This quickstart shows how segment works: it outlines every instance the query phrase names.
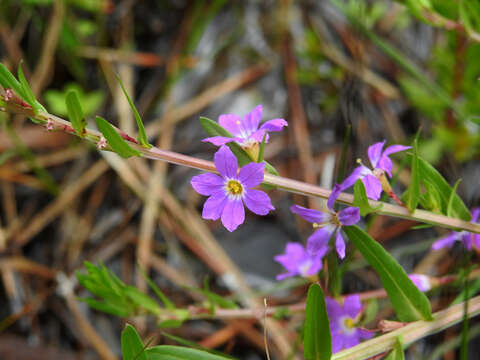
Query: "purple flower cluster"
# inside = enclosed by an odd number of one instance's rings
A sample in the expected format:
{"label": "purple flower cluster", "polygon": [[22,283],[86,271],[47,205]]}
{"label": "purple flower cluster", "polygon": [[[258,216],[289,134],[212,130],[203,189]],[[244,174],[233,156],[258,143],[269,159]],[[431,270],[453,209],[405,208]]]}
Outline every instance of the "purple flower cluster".
{"label": "purple flower cluster", "polygon": [[313,255],[307,251],[301,244],[291,242],[286,245],[285,253],[274,257],[274,260],[282,265],[287,271],[286,273],[276,276],[277,280],[282,280],[288,277],[291,277],[299,275],[305,277],[316,275],[322,268],[322,259],[327,251],[327,247],[321,251]]}
{"label": "purple flower cluster", "polygon": [[335,247],[338,255],[341,259],[345,257],[345,242],[341,232],[342,227],[356,224],[360,219],[359,209],[355,207],[348,207],[338,212],[334,210],[333,206],[342,189],[340,185],[336,184],[327,202],[329,212],[323,212],[316,210],[307,208],[297,205],[293,205],[290,210],[311,223],[316,230],[307,240],[307,249],[311,254],[326,253],[329,248],[328,244],[331,237],[335,234]]}
{"label": "purple flower cluster", "polygon": [[325,298],[327,311],[330,322],[330,328],[332,336],[332,352],[335,353],[341,350],[355,346],[363,340],[369,339],[374,335],[372,332],[355,327],[362,312],[362,304],[358,295],[352,295],[344,298],[343,305],[334,299],[327,297]]}
{"label": "purple flower cluster", "polygon": [[[452,247],[456,241],[462,242],[463,246],[468,250],[471,251],[473,248],[480,249],[480,234],[471,233],[471,232],[464,231],[458,232],[454,231],[443,237],[439,239],[433,243],[432,248],[434,250],[438,250],[445,247]],[[480,207],[472,209],[472,223],[480,223]]]}
{"label": "purple flower cluster", "polygon": [[410,146],[396,145],[390,146],[383,150],[386,141],[385,141],[372,144],[368,149],[368,156],[372,169],[371,169],[364,165],[359,161],[361,165],[354,169],[352,173],[342,182],[341,187],[342,191],[354,185],[359,178],[363,182],[368,197],[374,200],[378,200],[382,192],[382,184],[381,180],[386,172],[390,178],[392,176],[391,172],[394,165],[388,155],[406,150],[411,148]]}

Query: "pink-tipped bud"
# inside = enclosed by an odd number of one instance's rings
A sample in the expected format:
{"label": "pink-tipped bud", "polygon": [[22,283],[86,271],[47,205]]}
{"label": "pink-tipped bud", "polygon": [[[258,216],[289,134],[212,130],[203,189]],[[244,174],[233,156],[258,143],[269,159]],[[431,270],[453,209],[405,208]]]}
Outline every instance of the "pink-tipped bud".
{"label": "pink-tipped bud", "polygon": [[101,136],[97,144],[97,149],[100,150],[104,149],[106,146],[107,145],[107,141],[105,137]]}
{"label": "pink-tipped bud", "polygon": [[419,290],[423,292],[428,291],[432,288],[432,284],[429,277],[425,275],[419,274],[410,274],[409,277],[412,282],[416,285]]}

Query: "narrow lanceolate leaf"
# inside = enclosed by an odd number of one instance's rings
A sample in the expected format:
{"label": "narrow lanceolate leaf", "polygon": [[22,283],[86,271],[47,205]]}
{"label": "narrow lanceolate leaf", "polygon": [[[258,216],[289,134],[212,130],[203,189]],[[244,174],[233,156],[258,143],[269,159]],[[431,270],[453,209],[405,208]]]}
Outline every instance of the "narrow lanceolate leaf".
{"label": "narrow lanceolate leaf", "polygon": [[381,209],[382,205],[376,207],[372,207],[369,202],[367,196],[365,188],[363,183],[361,180],[357,180],[354,185],[354,198],[353,205],[359,208],[360,214],[362,216],[375,212]]}
{"label": "narrow lanceolate leaf", "polygon": [[87,124],[78,96],[76,91],[72,90],[67,93],[65,101],[68,113],[68,116],[77,135],[82,136],[84,135]]}
{"label": "narrow lanceolate leaf", "polygon": [[121,347],[123,360],[147,360],[145,349],[140,337],[134,327],[128,324],[127,324],[121,335]]}
{"label": "narrow lanceolate leaf", "polygon": [[405,204],[410,212],[412,212],[416,209],[420,199],[420,184],[419,171],[418,160],[417,143],[416,139],[413,146],[413,154],[411,158],[411,177],[410,184],[407,190],[404,198]]}
{"label": "narrow lanceolate leaf", "polygon": [[[19,63],[18,72],[18,76],[20,83],[22,87],[24,99],[27,103],[31,105],[34,112],[36,114],[41,110],[45,112],[46,112],[45,108],[36,100],[32,90],[31,89],[25,77],[22,67],[22,62]],[[34,118],[32,120],[35,122]]]}
{"label": "narrow lanceolate leaf", "polygon": [[332,341],[330,331],[329,321],[323,292],[321,288],[318,284],[312,284],[308,290],[305,314],[304,337],[304,357],[308,360],[330,360],[332,353]]}
{"label": "narrow lanceolate leaf", "polygon": [[449,216],[454,217],[455,215],[454,204],[458,186],[461,181],[461,179],[458,179],[451,191],[447,206],[447,216]]}
{"label": "narrow lanceolate leaf", "polygon": [[389,355],[384,359],[386,360],[405,360],[405,358],[402,343],[398,337],[397,337],[393,348]]}
{"label": "narrow lanceolate leaf", "polygon": [[263,161],[264,153],[265,144],[267,136],[267,132],[266,131],[263,137],[262,141],[260,145],[258,158],[257,162],[260,163]]}
{"label": "narrow lanceolate leaf", "polygon": [[[204,117],[200,117],[200,122],[202,127],[209,136],[211,137],[215,136],[234,137],[230,132],[225,129],[216,122],[208,118]],[[237,158],[240,166],[243,166],[253,161],[248,154],[235,142],[232,142],[227,144],[231,150]],[[265,170],[270,174],[278,176],[279,174],[277,170],[270,164],[266,161],[264,161],[265,165]]]}
{"label": "narrow lanceolate leaf", "polygon": [[147,355],[147,360],[222,360],[231,359],[231,358],[209,353],[201,350],[178,346],[164,345],[156,346],[150,348],[145,351]]}
{"label": "narrow lanceolate leaf", "polygon": [[451,208],[451,216],[467,221],[471,221],[471,216],[470,212],[460,197],[455,192],[452,196],[452,188],[439,172],[425,160],[418,156],[419,177],[422,183],[425,181],[428,182],[437,189],[441,199],[442,205],[441,212],[446,215],[447,214],[448,206],[451,197],[453,196]]}
{"label": "narrow lanceolate leaf", "polygon": [[130,147],[131,146],[127,143],[108,121],[98,116],[97,115],[96,120],[97,126],[99,130],[103,135],[114,152],[125,158],[132,156],[141,156],[140,152]]}
{"label": "narrow lanceolate leaf", "polygon": [[138,140],[141,145],[149,149],[153,146],[148,142],[148,141],[142,119],[141,118],[135,106],[127,92],[120,77],[117,74],[117,78],[124,94],[127,99],[132,111],[133,112],[137,123],[138,129]]}
{"label": "narrow lanceolate leaf", "polygon": [[5,89],[10,88],[19,96],[25,101],[26,101],[26,96],[22,86],[20,83],[13,75],[4,65],[0,63],[0,83]]}
{"label": "narrow lanceolate leaf", "polygon": [[430,304],[427,297],[421,292],[418,289],[408,277],[404,270],[392,256],[378,243],[369,236],[366,232],[355,226],[348,226],[343,228],[350,240],[379,275],[399,320],[401,321],[408,322],[419,320],[432,320],[432,316]]}

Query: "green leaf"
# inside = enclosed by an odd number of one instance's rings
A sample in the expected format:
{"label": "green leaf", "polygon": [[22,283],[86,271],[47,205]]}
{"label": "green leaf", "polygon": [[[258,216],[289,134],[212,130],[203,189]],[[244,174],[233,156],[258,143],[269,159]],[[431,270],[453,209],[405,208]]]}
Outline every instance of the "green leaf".
{"label": "green leaf", "polygon": [[123,360],[147,360],[147,355],[144,346],[140,337],[134,327],[129,324],[127,324],[121,335],[121,344],[122,354]]}
{"label": "green leaf", "polygon": [[389,355],[384,359],[386,360],[405,360],[405,358],[402,344],[399,338],[397,337],[393,348]]}
{"label": "green leaf", "polygon": [[124,292],[127,297],[139,307],[141,307],[153,314],[158,315],[160,314],[161,310],[158,303],[135,287],[131,286],[127,286],[124,288]]}
{"label": "green leaf", "polygon": [[234,137],[231,133],[216,122],[214,120],[204,117],[200,117],[200,123],[202,127],[208,135],[212,137],[215,136],[221,136],[233,138]]}
{"label": "green leaf", "polygon": [[25,96],[24,100],[33,107],[35,102],[35,97],[27,81],[23,72],[22,65],[22,61],[20,61],[18,68],[18,78],[22,87]]}
{"label": "green leaf", "polygon": [[455,216],[455,212],[453,208],[454,201],[458,186],[461,181],[461,179],[458,179],[451,191],[448,202],[447,209],[447,216],[453,217]]}
{"label": "green leaf", "polygon": [[119,82],[123,92],[131,108],[131,109],[134,114],[137,124],[139,132],[138,135],[138,140],[140,144],[149,149],[153,146],[148,142],[148,141],[142,119],[141,118],[135,106],[127,92],[120,77],[117,74],[117,78]]}
{"label": "green leaf", "polygon": [[127,307],[122,304],[117,303],[113,302],[100,301],[90,298],[79,298],[78,300],[86,303],[90,307],[96,310],[120,317],[127,317],[133,314],[133,308]]}
{"label": "green leaf", "polygon": [[175,306],[173,302],[169,300],[167,296],[161,291],[151,279],[139,265],[139,270],[142,275],[157,296],[162,302],[166,308],[171,310],[175,309]]}
{"label": "green leaf", "polygon": [[132,156],[141,156],[140,152],[130,147],[130,146],[121,136],[108,121],[98,116],[97,115],[96,120],[97,126],[99,130],[103,135],[106,139],[109,145],[110,145],[114,152],[125,158]]}
{"label": "green leaf", "polygon": [[19,82],[9,70],[1,63],[0,64],[0,83],[5,89],[10,88],[19,96],[24,100],[26,101],[27,97],[24,91],[22,86]]}
{"label": "green leaf", "polygon": [[437,188],[430,182],[428,180],[422,179],[422,183],[425,189],[425,193],[421,194],[420,201],[421,206],[430,211],[437,213],[441,213],[442,207],[442,197],[439,192]]}
{"label": "green leaf", "polygon": [[437,189],[441,199],[442,205],[441,212],[447,216],[448,204],[452,195],[453,197],[451,208],[451,216],[467,221],[471,221],[471,216],[470,212],[460,197],[456,193],[452,194],[452,189],[448,183],[438,171],[431,165],[420,157],[418,157],[419,175],[422,183],[429,182]]}
{"label": "green leaf", "polygon": [[382,204],[376,207],[372,207],[369,202],[363,182],[360,179],[355,182],[354,187],[354,198],[353,205],[359,208],[360,214],[362,217],[370,213],[376,212],[382,208]]}
{"label": "green leaf", "polygon": [[432,320],[431,308],[427,297],[421,292],[418,289],[408,277],[404,270],[392,256],[378,243],[362,230],[355,226],[345,226],[344,230],[350,240],[379,275],[383,285],[397,314],[398,320],[406,322],[421,320]]}
{"label": "green leaf", "polygon": [[420,185],[419,172],[418,159],[417,140],[415,139],[413,146],[413,154],[411,158],[411,178],[409,186],[407,190],[404,198],[405,204],[408,209],[411,213],[417,208],[420,197]]}
{"label": "green leaf", "polygon": [[265,131],[262,141],[260,145],[258,158],[257,162],[260,163],[263,161],[264,153],[265,144],[267,136],[267,131]]}
{"label": "green leaf", "polygon": [[82,108],[76,91],[72,90],[67,93],[65,100],[69,118],[75,131],[79,136],[83,136],[85,133],[85,129],[87,125],[87,122],[84,116]]}
{"label": "green leaf", "polygon": [[227,357],[216,355],[205,351],[183,347],[177,346],[165,345],[161,345],[152,347],[146,350],[147,358],[149,360],[219,360],[232,359]]}
{"label": "green leaf", "polygon": [[326,308],[326,305],[322,289],[318,284],[312,284],[309,288],[307,296],[305,314],[304,337],[304,355],[306,360],[327,360],[331,358],[332,352],[332,341],[330,331],[329,320]]}
{"label": "green leaf", "polygon": [[233,357],[227,356],[219,351],[213,350],[208,349],[203,347],[197,343],[194,342],[183,338],[178,336],[173,335],[162,331],[162,335],[169,339],[174,341],[181,345],[203,351],[220,356],[225,356],[228,358],[234,359]]}

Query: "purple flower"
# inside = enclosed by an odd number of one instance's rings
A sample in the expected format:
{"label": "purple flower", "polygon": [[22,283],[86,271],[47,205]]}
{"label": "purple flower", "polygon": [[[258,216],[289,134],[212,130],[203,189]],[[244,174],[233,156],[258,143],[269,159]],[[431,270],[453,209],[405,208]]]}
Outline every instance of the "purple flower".
{"label": "purple flower", "polygon": [[358,295],[352,295],[344,298],[343,305],[331,298],[326,297],[326,306],[329,318],[332,338],[332,352],[335,353],[341,350],[355,346],[363,340],[371,338],[374,334],[371,332],[355,327],[362,310],[362,304]]}
{"label": "purple flower", "polygon": [[411,148],[410,146],[396,145],[389,146],[382,152],[384,146],[386,141],[380,142],[371,145],[368,149],[368,157],[371,163],[372,169],[367,167],[362,164],[353,170],[352,174],[345,179],[341,185],[343,190],[354,185],[357,180],[361,179],[365,187],[367,195],[370,199],[378,200],[382,192],[382,184],[379,178],[385,173],[392,177],[391,170],[392,172],[393,164],[388,155],[406,150]]}
{"label": "purple flower", "polygon": [[[258,105],[249,113],[245,115],[243,119],[239,116],[234,114],[224,114],[219,116],[219,124],[233,135],[233,138],[229,137],[217,136],[206,138],[201,141],[205,142],[209,142],[217,146],[220,146],[230,142],[234,141],[241,146],[248,148],[258,143],[262,142],[265,132],[280,132],[284,126],[288,126],[288,123],[283,119],[276,119],[270,120],[262,124],[259,129],[259,125],[262,115],[262,105]],[[267,133],[266,142],[268,141],[268,135]]]}
{"label": "purple flower", "polygon": [[411,274],[408,276],[418,289],[423,292],[428,291],[432,288],[432,285],[429,277],[425,275],[419,274]]}
{"label": "purple flower", "polygon": [[329,239],[335,234],[335,245],[338,256],[341,258],[345,258],[345,242],[340,230],[344,225],[348,226],[356,224],[360,219],[359,209],[355,207],[348,207],[338,212],[334,211],[333,206],[342,188],[337,184],[332,191],[327,203],[329,212],[321,212],[313,209],[309,209],[298,205],[291,206],[290,210],[294,213],[300,216],[309,222],[313,223],[313,227],[317,229],[307,240],[307,249],[311,254],[324,253],[328,250]]}
{"label": "purple flower", "polygon": [[325,247],[324,251],[313,255],[306,251],[302,244],[291,242],[286,245],[285,253],[274,257],[274,260],[282,265],[287,271],[287,273],[281,274],[276,277],[279,280],[298,275],[305,277],[311,276],[317,274],[322,268],[322,258],[325,254],[327,250]]}
{"label": "purple flower", "polygon": [[[459,241],[463,243],[464,247],[469,250],[472,250],[473,247],[480,249],[480,234],[477,234],[465,231],[457,232],[453,231],[444,237],[441,238],[432,244],[432,250],[438,250],[445,247],[452,247],[455,241]],[[472,209],[472,223],[480,223],[480,207]]]}
{"label": "purple flower", "polygon": [[262,191],[256,190],[251,188],[258,186],[263,180],[264,176],[264,163],[250,163],[242,167],[237,176],[238,163],[236,158],[227,146],[223,146],[214,154],[214,162],[217,170],[221,176],[209,173],[194,176],[191,181],[191,185],[198,193],[209,197],[204,204],[202,215],[204,219],[216,220],[221,218],[222,224],[231,232],[244,222],[245,215],[243,203],[253,212],[259,215],[265,215],[274,208],[268,195]]}

